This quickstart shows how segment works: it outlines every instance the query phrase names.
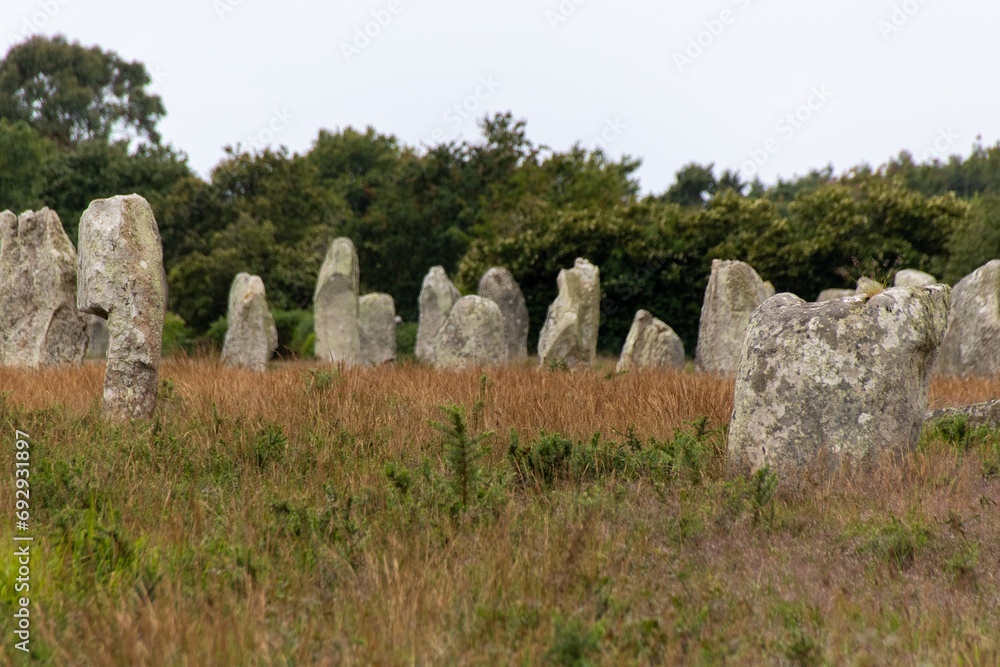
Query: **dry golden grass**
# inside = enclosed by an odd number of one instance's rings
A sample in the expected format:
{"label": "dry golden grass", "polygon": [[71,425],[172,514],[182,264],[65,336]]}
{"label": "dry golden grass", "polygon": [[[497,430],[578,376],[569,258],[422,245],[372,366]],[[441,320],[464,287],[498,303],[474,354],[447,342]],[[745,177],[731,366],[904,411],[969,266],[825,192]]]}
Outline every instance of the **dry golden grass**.
{"label": "dry golden grass", "polygon": [[[527,445],[543,431],[582,441],[627,442],[630,425],[644,449],[616,449],[636,461],[694,421],[707,416],[710,429],[725,425],[731,411],[731,381],[670,371],[614,375],[604,370],[571,374],[516,368],[453,374],[410,365],[339,372],[288,362],[263,375],[226,370],[209,360],[169,360],[160,374],[166,383],[156,421],[115,427],[99,420],[102,366],[29,372],[0,369],[5,433],[19,428],[32,434],[32,520],[39,556],[32,562],[33,640],[38,664],[107,665],[564,664],[918,664],[1000,665],[1000,480],[985,469],[998,439],[989,433],[956,445],[933,438],[902,461],[883,461],[873,470],[776,496],[772,505],[755,501],[755,480],[727,477],[718,459],[722,435],[711,430],[697,442],[702,460],[694,477],[655,467],[587,468],[548,484],[520,482],[506,451],[511,429]],[[439,405],[464,404],[475,431],[495,431],[481,460],[480,497],[466,509],[455,505],[442,435],[429,423],[446,419]],[[996,398],[1000,382],[939,381],[931,391],[933,408]],[[10,637],[11,565],[1,579],[5,662],[19,665]],[[11,476],[0,479],[2,516],[14,516]],[[406,492],[389,480],[404,467],[410,476]]]}

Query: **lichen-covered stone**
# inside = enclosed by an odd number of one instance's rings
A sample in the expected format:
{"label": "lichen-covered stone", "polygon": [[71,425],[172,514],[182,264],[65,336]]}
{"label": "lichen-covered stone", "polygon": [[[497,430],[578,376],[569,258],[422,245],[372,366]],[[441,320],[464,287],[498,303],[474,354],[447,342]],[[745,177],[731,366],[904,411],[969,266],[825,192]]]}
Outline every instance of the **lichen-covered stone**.
{"label": "lichen-covered stone", "polygon": [[832,300],[856,296],[858,290],[852,289],[831,288],[821,291],[816,300],[817,303],[820,303]]}
{"label": "lichen-covered stone", "polygon": [[76,307],[77,255],[56,213],[47,208],[37,212],[27,211],[19,217],[8,211],[0,213],[0,365],[34,367],[35,365],[81,364],[87,345],[86,320]]}
{"label": "lichen-covered stone", "polygon": [[358,320],[360,279],[359,261],[354,244],[350,239],[342,237],[334,240],[327,253],[319,275],[314,295],[315,354],[318,359],[334,363],[342,363],[349,366],[358,363],[361,351],[360,332]]}
{"label": "lichen-covered stone", "polygon": [[896,273],[894,279],[894,286],[899,287],[921,287],[940,283],[933,275],[914,269],[903,269]]}
{"label": "lichen-covered stone", "polygon": [[919,288],[892,288],[873,297],[857,296],[815,305],[785,293],[768,300],[752,316],[736,380],[734,406],[728,444],[731,463],[740,468],[758,469],[766,465],[787,472],[803,471],[812,467],[820,456],[833,456],[829,462],[865,462],[885,451],[903,451],[916,446],[924,418],[932,365],[946,325],[950,293],[946,285]]}
{"label": "lichen-covered stone", "polygon": [[361,346],[361,360],[364,365],[377,366],[396,361],[396,317],[393,297],[387,294],[373,293],[361,297],[359,301],[359,323]]}
{"label": "lichen-covered stone", "polygon": [[600,306],[601,294],[599,269],[586,259],[576,258],[573,269],[561,270],[557,278],[558,296],[548,309],[547,317],[539,336],[538,349],[540,365],[544,366],[555,363],[564,364],[569,368],[592,365],[595,360],[600,317]]}
{"label": "lichen-covered stone", "polygon": [[939,353],[935,370],[936,374],[950,376],[992,377],[1000,375],[1000,260],[993,260],[964,278],[953,287],[951,308],[946,334]]}
{"label": "lichen-covered stone", "polygon": [[86,356],[92,358],[102,358],[106,357],[109,343],[109,335],[108,331],[107,320],[100,316],[87,314],[83,317],[87,318],[87,329],[88,343],[86,352]]}
{"label": "lichen-covered stone", "polygon": [[966,429],[976,429],[982,427],[994,429],[1000,427],[1000,399],[995,399],[986,402],[963,406],[938,409],[927,413],[925,419],[925,426],[932,426],[941,419],[960,418],[964,421]]}
{"label": "lichen-covered stone", "polygon": [[419,321],[415,349],[415,358],[424,363],[433,363],[437,337],[455,303],[461,298],[461,294],[448,277],[443,267],[435,266],[425,275],[419,297]]}
{"label": "lichen-covered stone", "polygon": [[695,369],[699,371],[728,375],[734,374],[738,366],[742,347],[751,315],[756,308],[771,296],[766,284],[748,264],[738,261],[713,260],[711,273],[706,290],[701,314],[695,360]]}
{"label": "lichen-covered stone", "polygon": [[107,318],[109,335],[103,409],[106,416],[116,419],[149,418],[155,409],[163,330],[165,290],[161,239],[153,212],[145,199],[137,194],[93,201],[82,217],[79,232],[79,244],[77,305],[81,311]]}
{"label": "lichen-covered stone", "polygon": [[434,364],[436,368],[455,369],[491,365],[501,365],[507,363],[509,356],[507,343],[504,337],[504,318],[499,306],[493,300],[477,296],[460,297],[453,307],[435,339]]}
{"label": "lichen-covered stone", "polygon": [[260,372],[266,371],[268,362],[278,346],[278,335],[274,320],[267,303],[264,283],[260,277],[241,272],[235,277],[230,290],[227,315],[228,327],[221,356],[222,363],[228,366]]}
{"label": "lichen-covered stone", "polygon": [[491,268],[482,277],[478,286],[478,295],[491,299],[499,306],[504,316],[504,325],[505,335],[511,360],[519,359],[527,356],[527,342],[529,326],[529,317],[526,303],[520,288],[509,271],[504,268]]}
{"label": "lichen-covered stone", "polygon": [[648,311],[639,310],[636,314],[622,350],[620,358],[616,368],[617,372],[625,372],[633,369],[650,368],[659,368],[682,369],[685,363],[684,349],[682,341],[673,329],[660,320],[653,317]]}

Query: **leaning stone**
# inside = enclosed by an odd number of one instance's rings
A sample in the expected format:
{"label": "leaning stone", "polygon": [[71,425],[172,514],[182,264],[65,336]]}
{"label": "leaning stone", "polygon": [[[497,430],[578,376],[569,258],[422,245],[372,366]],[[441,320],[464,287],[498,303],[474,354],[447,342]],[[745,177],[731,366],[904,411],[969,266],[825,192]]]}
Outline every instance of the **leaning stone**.
{"label": "leaning stone", "polygon": [[695,370],[730,376],[736,372],[740,357],[740,353],[752,312],[771,296],[766,284],[748,264],[738,261],[726,261],[715,259],[712,263],[712,270],[705,293],[701,314],[695,361]]}
{"label": "leaning stone", "polygon": [[683,369],[685,362],[683,342],[670,327],[644,310],[639,310],[636,314],[622,350],[620,359],[616,368],[617,372],[625,372],[635,368],[660,368]]}
{"label": "leaning stone", "polygon": [[0,214],[0,349],[0,363],[7,366],[33,366],[81,363],[87,346],[86,320],[76,307],[76,269],[77,255],[56,213],[47,208],[37,212],[27,211],[18,218],[8,211]]}
{"label": "leaning stone", "polygon": [[396,361],[396,318],[393,298],[389,294],[376,293],[362,296],[359,301],[359,324],[361,347],[360,357],[363,364],[377,366]]}
{"label": "leaning stone", "polygon": [[79,276],[77,303],[81,311],[107,318],[109,335],[104,392],[104,414],[115,419],[146,418],[155,410],[163,327],[165,290],[160,234],[152,211],[145,199],[137,194],[93,201],[82,217],[79,232]]}
{"label": "leaning stone", "polygon": [[538,349],[540,364],[565,363],[568,368],[592,365],[596,358],[597,339],[600,320],[600,301],[601,297],[599,269],[585,259],[577,257],[573,269],[561,270],[557,278],[558,296],[548,309],[547,317],[539,336]]}
{"label": "leaning stone", "polygon": [[482,277],[478,286],[478,294],[497,303],[504,316],[504,331],[511,360],[527,357],[527,340],[529,327],[528,310],[520,288],[509,271],[504,268],[491,268]]}
{"label": "leaning stone", "polygon": [[448,277],[443,267],[435,265],[424,278],[419,298],[419,322],[414,354],[418,360],[425,363],[433,363],[437,337],[455,303],[461,298],[461,294]]}
{"label": "leaning stone", "polygon": [[785,293],[768,300],[752,316],[736,380],[734,407],[728,443],[730,459],[737,468],[755,470],[766,466],[786,472],[805,472],[822,456],[832,456],[831,463],[848,460],[863,463],[886,451],[905,451],[916,447],[926,410],[931,368],[947,322],[950,287],[939,285],[923,288],[893,288],[870,298],[860,296],[813,305]]}
{"label": "leaning stone", "polygon": [[334,240],[328,251],[321,269],[314,294],[315,356],[322,360],[351,366],[357,363],[361,354],[360,332],[358,319],[360,278],[359,260],[353,243],[350,239],[342,237]]}
{"label": "leaning stone", "polygon": [[921,287],[937,284],[940,282],[932,275],[918,270],[910,269],[903,269],[896,273],[894,279],[894,286],[899,287]]}
{"label": "leaning stone", "polygon": [[221,356],[221,360],[225,365],[260,372],[266,371],[268,363],[278,346],[278,335],[274,320],[267,304],[264,283],[260,277],[246,273],[238,273],[233,282],[229,293],[228,314],[228,328]]}
{"label": "leaning stone", "polygon": [[477,296],[464,296],[456,302],[435,340],[434,365],[439,368],[456,369],[480,366],[505,364],[509,358],[508,346],[504,336],[504,318],[499,306],[493,300]]}
{"label": "leaning stone", "polygon": [[107,320],[99,316],[93,315],[85,315],[88,321],[87,329],[88,341],[86,356],[93,358],[106,358],[109,341],[109,335],[108,331]]}
{"label": "leaning stone", "polygon": [[940,375],[990,377],[1000,375],[1000,260],[993,260],[964,278],[953,288],[952,303],[947,330],[936,364],[935,373]]}
{"label": "leaning stone", "polygon": [[945,418],[965,417],[967,429],[975,429],[981,427],[985,427],[994,429],[1000,427],[1000,400],[995,399],[987,402],[965,406],[946,408],[928,412],[925,418],[925,425],[931,425]]}
{"label": "leaning stone", "polygon": [[821,291],[816,300],[817,303],[855,296],[858,292],[853,289],[842,289],[832,288]]}

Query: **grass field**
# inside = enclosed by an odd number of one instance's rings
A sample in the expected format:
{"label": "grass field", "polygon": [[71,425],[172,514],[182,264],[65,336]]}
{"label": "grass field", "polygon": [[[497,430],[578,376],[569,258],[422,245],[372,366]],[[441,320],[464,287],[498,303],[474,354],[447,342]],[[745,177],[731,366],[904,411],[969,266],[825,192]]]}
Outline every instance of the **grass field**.
{"label": "grass field", "polygon": [[[611,366],[575,374],[523,368],[447,374],[412,365],[345,371],[286,362],[264,376],[222,369],[212,360],[168,360],[163,366],[160,407],[153,422],[110,426],[98,417],[103,367],[28,372],[0,369],[5,472],[0,478],[4,536],[14,533],[15,428],[31,435],[31,658],[14,649],[15,560],[2,558],[3,663],[70,665],[537,665],[721,664],[1000,665],[1000,434],[946,423],[926,434],[919,450],[899,461],[883,460],[871,471],[798,484],[795,491],[767,471],[746,479],[726,473],[724,429],[732,407],[730,381],[661,371],[614,376]],[[1000,383],[940,381],[932,389],[932,408],[970,403],[1000,396]]]}

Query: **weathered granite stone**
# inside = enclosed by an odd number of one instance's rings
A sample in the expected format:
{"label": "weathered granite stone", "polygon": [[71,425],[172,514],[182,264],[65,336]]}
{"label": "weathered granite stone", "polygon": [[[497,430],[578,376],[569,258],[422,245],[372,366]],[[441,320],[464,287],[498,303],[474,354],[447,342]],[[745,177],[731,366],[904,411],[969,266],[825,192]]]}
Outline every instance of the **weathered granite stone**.
{"label": "weathered granite stone", "polygon": [[509,352],[509,359],[516,360],[527,356],[527,341],[529,326],[529,318],[526,303],[520,288],[509,271],[504,268],[491,268],[482,277],[478,286],[478,294],[497,303],[504,316],[504,330]]}
{"label": "weathered granite stone", "polygon": [[107,320],[97,315],[85,315],[88,323],[87,325],[88,345],[86,353],[86,357],[97,358],[102,358],[106,357],[109,343],[109,335],[108,331]]}
{"label": "weathered granite stone", "polygon": [[82,217],[79,232],[78,282],[77,305],[81,311],[107,318],[109,335],[104,392],[104,414],[115,419],[146,418],[155,410],[163,328],[165,290],[161,240],[153,212],[145,199],[137,194],[93,201]]}
{"label": "weathered granite stone", "polygon": [[393,298],[389,294],[376,293],[362,296],[359,301],[359,323],[361,346],[361,362],[370,366],[377,366],[396,361],[396,318]]}
{"label": "weathered granite stone", "polygon": [[699,371],[728,375],[734,374],[738,366],[742,347],[751,315],[756,308],[771,296],[766,284],[748,264],[738,261],[725,261],[715,259],[712,264],[712,270],[706,290],[701,314],[694,368]]}
{"label": "weathered granite stone", "polygon": [[10,366],[28,366],[81,363],[87,346],[86,320],[76,307],[76,253],[56,213],[47,208],[37,212],[28,211],[17,217],[9,211],[0,213],[0,364]]}
{"label": "weathered granite stone", "polygon": [[568,368],[592,365],[596,358],[597,339],[600,320],[600,306],[601,294],[599,269],[586,259],[576,258],[573,269],[561,270],[557,278],[558,296],[549,307],[546,320],[540,333],[538,347],[540,366],[555,363],[565,363]]}
{"label": "weathered granite stone", "polygon": [[918,270],[910,269],[903,269],[896,273],[894,279],[894,286],[899,287],[921,287],[940,283],[933,275]]}
{"label": "weathered granite stone", "polygon": [[419,298],[419,320],[417,337],[415,347],[415,355],[418,360],[425,363],[433,363],[437,337],[455,303],[461,298],[461,294],[448,277],[442,266],[434,266],[424,278]]}
{"label": "weathered granite stone", "polygon": [[274,320],[267,303],[264,283],[260,277],[241,272],[235,277],[230,290],[227,315],[228,327],[221,356],[222,363],[229,366],[260,372],[266,371],[268,363],[278,346],[278,335]]}
{"label": "weathered granite stone", "polygon": [[942,419],[954,417],[966,417],[966,428],[973,429],[981,427],[995,428],[1000,427],[1000,400],[995,399],[987,402],[964,406],[945,408],[926,413],[925,425],[931,425]]}
{"label": "weathered granite stone", "polygon": [[922,288],[893,288],[870,298],[862,295],[813,305],[785,293],[769,300],[752,315],[736,380],[734,406],[728,444],[731,462],[738,468],[758,469],[766,465],[788,473],[810,469],[820,457],[829,456],[828,463],[848,461],[863,463],[885,451],[902,451],[916,447],[926,410],[931,368],[947,322],[950,288],[940,285]]}
{"label": "weathered granite stone", "polygon": [[456,369],[478,366],[506,364],[509,358],[508,346],[504,336],[504,318],[500,308],[493,300],[477,296],[460,297],[453,307],[435,339],[434,364],[437,368]]}
{"label": "weathered granite stone", "polygon": [[360,280],[359,260],[353,243],[350,239],[341,237],[334,240],[327,253],[321,269],[314,295],[315,354],[318,359],[350,366],[358,363],[361,352],[360,332],[358,320]]}
{"label": "weathered granite stone", "polygon": [[1000,260],[993,260],[964,278],[953,288],[952,303],[947,330],[938,356],[935,373],[939,375],[989,377],[1000,375]]}
{"label": "weathered granite stone", "polygon": [[635,368],[662,368],[683,369],[685,362],[683,342],[670,327],[644,310],[639,310],[636,314],[622,350],[620,358],[616,368],[617,372],[625,372]]}
{"label": "weathered granite stone", "polygon": [[831,288],[821,291],[816,300],[817,303],[855,296],[857,293],[857,289],[845,289]]}

